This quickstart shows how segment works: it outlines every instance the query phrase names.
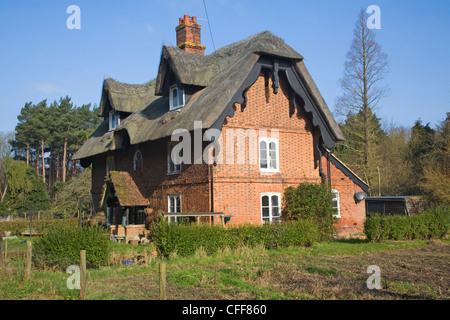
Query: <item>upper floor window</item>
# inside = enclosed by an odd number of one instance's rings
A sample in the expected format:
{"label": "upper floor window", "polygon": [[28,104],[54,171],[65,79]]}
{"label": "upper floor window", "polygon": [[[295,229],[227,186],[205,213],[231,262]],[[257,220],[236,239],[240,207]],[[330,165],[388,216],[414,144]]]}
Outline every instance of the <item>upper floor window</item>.
{"label": "upper floor window", "polygon": [[176,144],[172,142],[168,142],[167,154],[167,158],[168,168],[167,173],[170,174],[180,173],[181,169],[181,156],[183,155],[172,154],[173,149]]}
{"label": "upper floor window", "polygon": [[106,157],[106,175],[108,176],[110,171],[114,171],[115,169],[115,159],[113,155]]}
{"label": "upper floor window", "polygon": [[181,85],[175,85],[171,87],[170,86],[169,97],[170,110],[176,109],[184,106],[185,102],[184,91]]}
{"label": "upper floor window", "polygon": [[335,214],[333,216],[337,218],[340,218],[340,206],[339,191],[335,189],[333,189],[331,190],[332,200],[332,205],[335,210]]}
{"label": "upper floor window", "polygon": [[278,139],[271,138],[267,138],[259,138],[259,167],[261,171],[274,172],[279,172],[279,162]]}
{"label": "upper floor window", "polygon": [[120,114],[116,111],[110,111],[109,114],[109,130],[112,130],[117,127],[120,123]]}
{"label": "upper floor window", "polygon": [[281,207],[280,205],[281,201],[280,197],[280,193],[261,193],[261,216],[263,224],[268,223],[277,222],[281,221]]}
{"label": "upper floor window", "polygon": [[134,170],[138,170],[143,168],[143,159],[142,152],[139,150],[137,150],[134,155],[133,164],[133,168]]}

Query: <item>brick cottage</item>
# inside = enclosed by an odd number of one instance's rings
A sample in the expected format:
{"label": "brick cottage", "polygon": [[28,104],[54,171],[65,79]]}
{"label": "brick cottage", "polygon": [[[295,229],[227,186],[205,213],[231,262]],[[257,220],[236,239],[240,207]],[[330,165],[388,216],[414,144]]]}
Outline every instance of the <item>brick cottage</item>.
{"label": "brick cottage", "polygon": [[[108,225],[112,233],[132,239],[142,232],[149,217],[163,211],[170,221],[182,218],[230,225],[270,223],[281,219],[284,188],[304,182],[325,183],[330,187],[337,210],[337,230],[341,237],[362,231],[365,215],[364,195],[369,187],[328,150],[344,137],[304,64],[303,57],[281,39],[266,31],[225,47],[205,56],[200,34],[201,28],[195,17],[183,16],[176,28],[177,47],[163,46],[157,78],[143,85],[124,84],[109,78],[104,80],[99,112],[104,121],[73,157],[86,167],[92,164],[92,196],[97,207],[106,213]],[[191,141],[190,148],[178,148],[186,139]],[[181,132],[189,134],[177,139],[172,137]]]}

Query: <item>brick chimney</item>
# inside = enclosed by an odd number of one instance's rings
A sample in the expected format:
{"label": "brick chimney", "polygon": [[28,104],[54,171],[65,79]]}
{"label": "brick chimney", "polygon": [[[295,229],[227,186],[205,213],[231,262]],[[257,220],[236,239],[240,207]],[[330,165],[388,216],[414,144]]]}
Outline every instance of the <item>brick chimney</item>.
{"label": "brick chimney", "polygon": [[179,24],[176,28],[177,47],[187,52],[204,55],[205,46],[201,45],[201,25],[197,24],[197,16],[189,17],[189,15],[184,15],[184,17],[179,19]]}

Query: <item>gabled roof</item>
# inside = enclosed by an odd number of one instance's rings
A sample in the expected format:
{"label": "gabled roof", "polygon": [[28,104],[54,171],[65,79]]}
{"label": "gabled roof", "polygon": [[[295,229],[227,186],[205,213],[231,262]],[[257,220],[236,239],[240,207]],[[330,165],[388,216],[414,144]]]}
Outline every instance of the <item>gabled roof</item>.
{"label": "gabled roof", "polygon": [[[281,39],[266,31],[220,49],[210,55],[204,56],[186,52],[174,47],[163,47],[158,75],[155,80],[141,86],[121,84],[111,79],[105,79],[101,106],[99,113],[101,114],[106,102],[106,97],[110,100],[113,107],[117,110],[136,110],[128,117],[114,130],[114,134],[120,135],[122,131],[126,131],[129,137],[131,145],[170,136],[175,129],[183,128],[189,131],[194,130],[194,121],[202,121],[203,128],[217,127],[220,129],[225,116],[230,116],[230,108],[237,97],[243,101],[242,86],[249,82],[248,78],[259,74],[259,69],[255,68],[261,57],[268,57],[285,61],[291,66],[305,91],[307,91],[310,102],[308,106],[311,112],[313,104],[315,113],[320,120],[321,131],[325,125],[330,137],[327,141],[335,141],[344,140],[342,133],[330,112],[324,100],[307,70],[303,62],[303,57],[289,46]],[[169,102],[167,98],[157,95],[162,95],[166,71],[170,68],[182,84],[194,85],[200,88],[189,100],[184,107],[175,111],[169,111]],[[107,133],[108,128],[96,132],[78,151],[73,158],[78,159],[86,158],[105,151],[93,146],[99,135]],[[318,119],[312,122],[317,125]],[[144,89],[147,85],[149,93]],[[110,146],[118,148],[121,146]]]}

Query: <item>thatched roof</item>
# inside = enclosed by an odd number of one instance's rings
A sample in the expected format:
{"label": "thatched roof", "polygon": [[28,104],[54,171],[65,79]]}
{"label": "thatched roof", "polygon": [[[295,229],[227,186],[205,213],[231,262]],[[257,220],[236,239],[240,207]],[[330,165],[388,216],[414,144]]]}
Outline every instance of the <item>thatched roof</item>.
{"label": "thatched roof", "polygon": [[104,120],[89,138],[81,147],[73,157],[75,159],[80,159],[88,157],[96,154],[100,154],[107,151],[112,149],[114,141],[113,142],[114,135],[113,137],[114,131],[108,131],[109,127],[109,123],[108,120]]}
{"label": "thatched roof", "polygon": [[128,172],[116,171],[110,171],[110,178],[109,182],[113,184],[115,192],[117,196],[120,206],[124,207],[129,206],[145,206],[149,205],[149,201],[142,195],[134,181]]}
{"label": "thatched roof", "polygon": [[[125,129],[128,134],[131,145],[170,136],[175,129],[181,128],[193,131],[194,121],[202,121],[203,128],[209,128],[215,123],[262,55],[278,57],[290,61],[299,75],[337,140],[344,140],[342,133],[330,112],[324,100],[307,70],[303,62],[303,57],[289,46],[281,39],[266,31],[220,49],[209,55],[205,56],[189,53],[174,47],[163,47],[158,75],[156,79],[144,85],[131,85],[123,84],[111,79],[105,80],[99,114],[103,112],[108,98],[113,108],[120,111],[135,111],[114,130],[116,134]],[[175,111],[169,111],[169,99],[161,96],[164,90],[165,78],[169,69],[173,72],[179,81],[186,85],[195,85],[199,90],[192,96],[184,107]],[[105,151],[103,147],[94,146],[97,142],[100,134],[108,132],[103,129],[94,134],[74,155],[74,159],[86,158]],[[112,143],[111,147],[120,148]]]}
{"label": "thatched roof", "polygon": [[155,99],[155,79],[144,84],[128,84],[122,83],[110,78],[106,78],[103,83],[102,97],[100,102],[98,114],[99,116],[103,116],[108,102],[112,108],[117,111],[132,113],[142,109],[149,105]]}

